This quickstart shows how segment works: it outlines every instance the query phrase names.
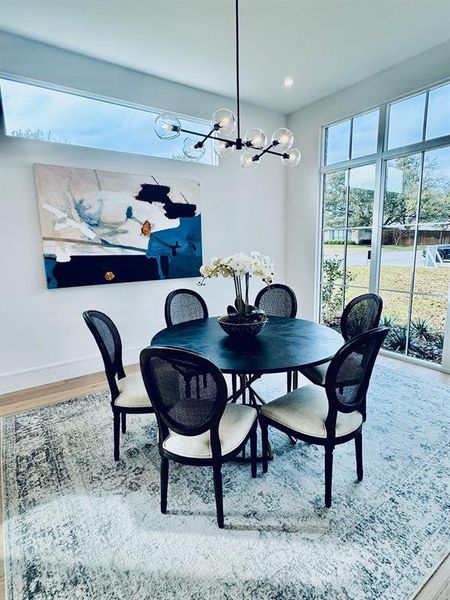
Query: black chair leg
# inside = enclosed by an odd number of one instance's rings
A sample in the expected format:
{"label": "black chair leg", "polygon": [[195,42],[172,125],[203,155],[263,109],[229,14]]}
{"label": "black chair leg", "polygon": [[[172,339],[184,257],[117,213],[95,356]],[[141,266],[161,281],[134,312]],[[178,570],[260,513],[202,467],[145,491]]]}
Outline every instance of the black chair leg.
{"label": "black chair leg", "polygon": [[237,398],[236,399],[237,387],[237,376],[234,372],[231,376],[232,380],[232,392],[233,396],[232,403],[235,403]]}
{"label": "black chair leg", "polygon": [[356,464],[356,468],[358,481],[362,481],[363,477],[363,461],[362,438],[362,433],[359,433],[355,438],[355,442]]}
{"label": "black chair leg", "polygon": [[161,457],[160,482],[161,480],[161,513],[166,515],[167,509],[168,482],[169,470],[169,460],[165,457]]}
{"label": "black chair leg", "polygon": [[219,528],[224,528],[223,500],[222,477],[220,464],[213,465],[214,483],[215,496],[217,517],[217,523]]}
{"label": "black chair leg", "polygon": [[251,451],[251,473],[253,478],[257,478],[257,424],[255,423],[252,430],[250,439]]}
{"label": "black chair leg", "polygon": [[367,404],[366,400],[366,396],[364,396],[359,409],[363,417],[363,422],[367,421],[366,420],[366,404]]}
{"label": "black chair leg", "polygon": [[331,507],[332,499],[332,479],[333,457],[333,447],[325,447],[325,505],[327,508]]}
{"label": "black chair leg", "polygon": [[122,434],[125,434],[126,432],[126,414],[127,413],[123,412],[121,414],[121,426]]}
{"label": "black chair leg", "polygon": [[119,460],[120,450],[120,412],[113,412],[113,427],[114,449],[114,460],[117,461]]}
{"label": "black chair leg", "polygon": [[287,391],[289,394],[292,390],[292,371],[288,371],[287,374]]}
{"label": "black chair leg", "polygon": [[266,473],[268,470],[268,454],[269,450],[268,433],[268,424],[262,419],[260,419],[261,436],[262,442],[262,457],[263,473]]}

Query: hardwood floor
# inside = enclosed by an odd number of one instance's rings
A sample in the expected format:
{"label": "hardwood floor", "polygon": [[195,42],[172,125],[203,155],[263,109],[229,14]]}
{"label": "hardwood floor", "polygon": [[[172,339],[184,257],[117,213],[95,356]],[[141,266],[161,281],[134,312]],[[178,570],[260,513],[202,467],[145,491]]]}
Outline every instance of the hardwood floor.
{"label": "hardwood floor", "polygon": [[[79,377],[3,395],[0,401],[0,416],[5,416],[60,402],[77,396],[105,389],[107,385],[104,373],[101,372],[85,376]],[[450,554],[446,557],[417,593],[413,600],[450,600]],[[450,384],[450,375],[434,370],[408,363],[386,356],[379,356],[377,363],[395,369],[400,369],[405,373],[425,378],[430,382]],[[1,535],[0,540],[0,600],[5,600],[4,579],[3,515],[1,502],[0,504]],[[126,368],[127,373],[137,372],[139,365],[133,365]],[[368,598],[360,600],[377,600]]]}

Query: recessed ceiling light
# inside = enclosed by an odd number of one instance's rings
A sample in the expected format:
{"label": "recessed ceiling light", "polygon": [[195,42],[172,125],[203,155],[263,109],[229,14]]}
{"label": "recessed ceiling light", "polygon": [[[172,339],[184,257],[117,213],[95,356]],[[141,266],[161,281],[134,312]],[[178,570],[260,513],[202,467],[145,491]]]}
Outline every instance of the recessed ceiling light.
{"label": "recessed ceiling light", "polygon": [[291,77],[286,77],[284,81],[284,86],[288,88],[292,87],[294,83],[294,79]]}

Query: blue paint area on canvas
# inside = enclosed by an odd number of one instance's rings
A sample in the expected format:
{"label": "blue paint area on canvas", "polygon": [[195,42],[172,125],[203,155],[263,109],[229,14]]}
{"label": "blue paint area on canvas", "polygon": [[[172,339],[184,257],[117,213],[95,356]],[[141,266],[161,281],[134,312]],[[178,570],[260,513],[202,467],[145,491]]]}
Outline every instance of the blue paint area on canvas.
{"label": "blue paint area on canvas", "polygon": [[55,265],[55,255],[44,255],[45,273],[46,274],[47,286],[48,289],[54,289],[58,287],[57,281],[53,273]]}
{"label": "blue paint area on canvas", "polygon": [[158,231],[151,235],[149,242],[147,253],[147,257],[167,257],[168,273],[166,268],[162,268],[161,278],[176,278],[191,277],[199,275],[199,270],[202,263],[201,220],[201,214],[191,218],[180,218],[180,225],[175,228]]}

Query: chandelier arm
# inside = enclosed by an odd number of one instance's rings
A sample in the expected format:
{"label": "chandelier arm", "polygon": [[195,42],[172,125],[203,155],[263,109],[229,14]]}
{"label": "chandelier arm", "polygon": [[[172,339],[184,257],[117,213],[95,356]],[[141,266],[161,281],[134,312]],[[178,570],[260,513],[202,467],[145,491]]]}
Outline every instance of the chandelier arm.
{"label": "chandelier arm", "polygon": [[274,144],[272,143],[264,149],[261,150],[263,151],[259,154],[255,155],[255,160],[259,160],[260,157],[267,153],[274,153],[270,150],[274,147]]}
{"label": "chandelier arm", "polygon": [[272,150],[273,147],[276,147],[276,144],[272,144],[267,147],[267,148],[263,149],[261,153],[254,156],[253,159],[255,161],[259,161],[260,158],[265,154],[269,154],[277,156],[279,156],[285,159],[289,159],[289,154],[285,152],[282,153]]}
{"label": "chandelier arm", "polygon": [[204,135],[203,139],[201,141],[197,142],[198,147],[202,147],[206,140],[208,140],[217,129],[215,126],[208,134]]}
{"label": "chandelier arm", "polygon": [[273,155],[279,156],[284,158],[287,159],[289,158],[289,154],[285,152],[283,153],[278,152],[270,150],[267,150],[266,154],[267,153]]}
{"label": "chandelier arm", "polygon": [[[185,133],[187,133],[191,135],[195,135],[199,137],[203,137],[206,135],[203,133],[201,133],[181,128],[180,127],[179,131]],[[215,137],[211,138],[212,140],[216,140],[225,142],[231,145],[236,145],[236,141],[230,140],[225,138],[215,136]],[[205,140],[211,136],[213,132],[217,130],[213,129],[208,136],[206,136]]]}

